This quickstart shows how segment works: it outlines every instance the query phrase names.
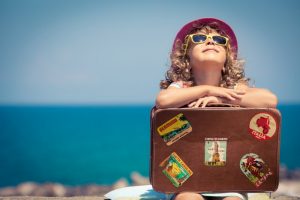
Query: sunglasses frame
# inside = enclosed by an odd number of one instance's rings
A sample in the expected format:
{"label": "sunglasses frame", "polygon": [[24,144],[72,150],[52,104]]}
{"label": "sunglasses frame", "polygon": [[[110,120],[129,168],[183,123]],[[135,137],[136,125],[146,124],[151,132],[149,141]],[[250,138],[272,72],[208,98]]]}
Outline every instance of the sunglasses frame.
{"label": "sunglasses frame", "polygon": [[[191,41],[195,44],[202,44],[206,42],[209,38],[217,45],[223,46],[227,46],[228,44],[229,39],[227,37],[219,35],[217,35],[207,34],[209,35],[197,33],[195,34],[190,34],[185,37],[184,42],[182,45],[182,49],[184,50],[184,55],[186,55],[186,52],[188,47],[189,41]],[[200,42],[196,42],[193,40],[193,36],[194,36],[197,35],[205,36],[206,38],[205,40]],[[215,36],[220,37],[225,39],[226,40],[225,44],[221,44],[216,42],[213,37]]]}

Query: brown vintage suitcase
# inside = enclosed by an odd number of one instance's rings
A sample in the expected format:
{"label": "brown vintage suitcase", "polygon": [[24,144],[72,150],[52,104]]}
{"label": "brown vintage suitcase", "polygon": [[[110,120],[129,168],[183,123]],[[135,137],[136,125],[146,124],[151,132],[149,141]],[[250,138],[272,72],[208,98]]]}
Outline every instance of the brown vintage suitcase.
{"label": "brown vintage suitcase", "polygon": [[150,170],[150,181],[153,187],[157,191],[167,193],[174,193],[182,191],[207,192],[250,192],[273,191],[277,190],[279,179],[279,151],[281,117],[280,113],[277,109],[259,108],[224,107],[189,108],[152,109],[151,116],[151,147]]}

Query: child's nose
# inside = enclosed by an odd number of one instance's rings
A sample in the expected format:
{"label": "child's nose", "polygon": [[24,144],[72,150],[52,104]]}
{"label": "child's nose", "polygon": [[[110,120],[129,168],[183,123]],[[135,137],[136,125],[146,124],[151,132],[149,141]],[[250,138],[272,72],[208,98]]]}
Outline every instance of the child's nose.
{"label": "child's nose", "polygon": [[206,45],[215,45],[215,42],[211,39],[213,38],[207,38],[206,43]]}

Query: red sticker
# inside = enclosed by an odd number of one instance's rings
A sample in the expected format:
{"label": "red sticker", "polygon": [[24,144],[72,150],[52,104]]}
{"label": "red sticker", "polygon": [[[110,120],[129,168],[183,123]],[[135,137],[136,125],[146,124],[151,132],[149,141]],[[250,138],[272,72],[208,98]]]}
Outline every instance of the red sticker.
{"label": "red sticker", "polygon": [[277,127],[276,121],[275,120],[270,114],[264,113],[259,113],[252,117],[252,118],[249,125],[249,131],[256,139],[263,140],[268,140],[268,139],[272,138],[276,131]]}
{"label": "red sticker", "polygon": [[240,168],[247,178],[257,187],[259,187],[262,183],[266,181],[269,176],[273,175],[273,174],[268,166],[258,155],[253,153],[248,153],[250,154],[246,154],[241,158],[240,163]]}

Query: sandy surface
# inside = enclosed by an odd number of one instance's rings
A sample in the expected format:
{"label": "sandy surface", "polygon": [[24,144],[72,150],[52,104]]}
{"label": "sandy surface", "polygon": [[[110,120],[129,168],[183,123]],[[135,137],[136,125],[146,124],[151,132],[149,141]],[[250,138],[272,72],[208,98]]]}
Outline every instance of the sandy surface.
{"label": "sandy surface", "polygon": [[[45,199],[56,200],[60,199],[67,200],[77,200],[81,199],[86,200],[104,200],[104,194],[112,190],[119,188],[130,186],[125,178],[121,178],[114,184],[109,186],[92,184],[83,186],[76,186],[72,187],[63,185],[58,183],[52,183],[40,184],[29,182],[22,183],[14,187],[10,187],[0,188],[0,200],[47,200]],[[249,193],[249,200],[265,200],[269,199],[284,200],[289,200],[300,199],[300,177],[296,174],[285,176],[289,178],[283,178],[281,177],[277,191],[270,194],[268,193]],[[149,179],[135,172],[131,174],[131,183],[134,185],[149,185]]]}

